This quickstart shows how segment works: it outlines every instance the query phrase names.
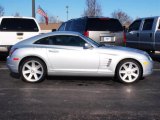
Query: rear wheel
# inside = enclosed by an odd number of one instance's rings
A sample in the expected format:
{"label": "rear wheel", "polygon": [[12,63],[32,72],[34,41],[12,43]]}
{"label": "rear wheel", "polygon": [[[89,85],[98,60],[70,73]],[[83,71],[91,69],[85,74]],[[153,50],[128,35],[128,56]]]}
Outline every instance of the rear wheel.
{"label": "rear wheel", "polygon": [[134,60],[125,60],[121,62],[120,63],[117,68],[116,75],[119,80],[124,83],[133,83],[137,81],[141,78],[142,72],[141,65],[140,67],[139,63]]}
{"label": "rear wheel", "polygon": [[24,61],[21,66],[20,69],[21,76],[22,80],[27,81],[25,82],[35,83],[43,81],[46,75],[46,67],[44,63],[44,62],[37,58],[29,58],[25,60]]}

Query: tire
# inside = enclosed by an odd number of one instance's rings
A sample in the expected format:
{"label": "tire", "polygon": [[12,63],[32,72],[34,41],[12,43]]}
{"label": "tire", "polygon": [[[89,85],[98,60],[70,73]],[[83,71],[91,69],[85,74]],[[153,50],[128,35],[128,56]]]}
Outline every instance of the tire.
{"label": "tire", "polygon": [[45,79],[47,69],[46,66],[43,61],[37,58],[27,58],[29,59],[25,59],[21,65],[20,67],[20,71],[21,79],[26,82],[32,83],[36,83],[41,82]]}
{"label": "tire", "polygon": [[128,84],[133,83],[137,81],[141,78],[142,74],[142,69],[140,65],[137,61],[133,60],[131,60],[127,59],[129,60],[124,60],[118,64],[116,72],[116,76],[120,82]]}

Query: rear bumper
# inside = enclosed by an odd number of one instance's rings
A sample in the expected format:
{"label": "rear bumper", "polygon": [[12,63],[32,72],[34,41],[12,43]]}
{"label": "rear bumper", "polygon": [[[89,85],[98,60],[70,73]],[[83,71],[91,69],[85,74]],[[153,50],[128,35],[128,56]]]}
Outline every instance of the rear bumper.
{"label": "rear bumper", "polygon": [[6,46],[0,46],[0,52],[7,52],[8,51],[8,47]]}
{"label": "rear bumper", "polygon": [[8,52],[11,47],[10,45],[0,45],[0,52]]}
{"label": "rear bumper", "polygon": [[18,67],[19,62],[17,61],[13,61],[11,57],[8,56],[7,59],[7,66],[11,72],[18,73],[19,72]]}

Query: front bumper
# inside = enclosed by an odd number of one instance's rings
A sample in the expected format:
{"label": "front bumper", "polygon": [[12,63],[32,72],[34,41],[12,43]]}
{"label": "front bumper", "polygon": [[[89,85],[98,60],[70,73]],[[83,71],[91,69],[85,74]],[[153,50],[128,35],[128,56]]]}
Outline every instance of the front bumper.
{"label": "front bumper", "polygon": [[146,60],[142,62],[143,70],[143,77],[145,77],[153,73],[153,61],[151,60]]}

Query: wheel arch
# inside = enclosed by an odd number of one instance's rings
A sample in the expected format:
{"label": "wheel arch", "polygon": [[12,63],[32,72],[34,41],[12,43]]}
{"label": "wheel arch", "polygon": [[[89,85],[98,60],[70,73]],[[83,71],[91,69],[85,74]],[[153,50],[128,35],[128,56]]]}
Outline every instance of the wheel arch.
{"label": "wheel arch", "polygon": [[20,68],[23,62],[27,59],[32,58],[36,58],[41,60],[44,64],[47,70],[48,71],[47,67],[48,68],[46,63],[45,60],[40,57],[36,56],[32,56],[34,55],[30,56],[27,56],[20,60],[22,61],[19,62],[18,71],[20,71]]}
{"label": "wheel arch", "polygon": [[126,60],[132,60],[137,62],[140,66],[142,71],[141,76],[142,78],[143,74],[143,67],[141,63],[137,60],[133,58],[126,58],[121,60],[120,60],[117,65],[115,71],[115,75],[116,75],[118,67],[120,64],[122,62]]}

